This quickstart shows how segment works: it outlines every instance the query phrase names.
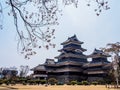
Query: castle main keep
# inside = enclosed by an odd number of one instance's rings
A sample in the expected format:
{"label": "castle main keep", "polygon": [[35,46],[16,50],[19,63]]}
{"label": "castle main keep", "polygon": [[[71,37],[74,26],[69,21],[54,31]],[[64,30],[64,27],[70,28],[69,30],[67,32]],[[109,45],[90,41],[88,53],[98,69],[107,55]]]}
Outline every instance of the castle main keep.
{"label": "castle main keep", "polygon": [[[108,73],[107,73],[111,67],[111,63],[106,58],[110,56],[106,54],[101,50],[95,49],[90,55],[86,55],[83,53],[87,50],[83,48],[82,47],[83,42],[79,41],[76,36],[76,35],[73,36],[68,38],[65,42],[64,42],[60,44],[64,47],[62,49],[58,50],[60,52],[59,56],[56,56],[57,62],[54,61],[54,59],[46,59],[45,63],[39,65],[31,69],[33,72],[32,77],[35,78],[43,79],[56,78],[59,82],[66,83],[67,83],[73,80],[81,81],[86,80],[91,82],[94,81],[102,80],[107,77]],[[87,58],[91,58],[93,60],[89,62],[88,62]]]}

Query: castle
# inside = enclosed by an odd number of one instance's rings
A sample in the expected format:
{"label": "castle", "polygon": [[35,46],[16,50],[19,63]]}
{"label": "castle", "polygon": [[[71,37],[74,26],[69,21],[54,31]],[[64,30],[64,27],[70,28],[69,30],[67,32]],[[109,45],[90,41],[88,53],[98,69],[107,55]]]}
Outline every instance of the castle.
{"label": "castle", "polygon": [[[82,47],[83,42],[79,41],[76,36],[76,35],[73,36],[68,38],[65,42],[61,43],[62,46],[63,44],[63,48],[59,50],[60,54],[61,55],[54,57],[59,61],[55,62],[54,59],[46,59],[45,63],[39,65],[31,69],[33,72],[32,77],[35,78],[44,79],[55,78],[60,82],[64,83],[68,83],[73,80],[81,81],[84,80],[90,81],[90,82],[98,80],[102,80],[107,77],[108,73],[107,73],[111,67],[111,63],[107,60],[107,57],[111,57],[110,56],[106,54],[101,50],[95,49],[91,55],[88,55],[82,54],[87,50],[83,48]],[[89,62],[88,63],[87,59],[90,58],[93,60]]]}

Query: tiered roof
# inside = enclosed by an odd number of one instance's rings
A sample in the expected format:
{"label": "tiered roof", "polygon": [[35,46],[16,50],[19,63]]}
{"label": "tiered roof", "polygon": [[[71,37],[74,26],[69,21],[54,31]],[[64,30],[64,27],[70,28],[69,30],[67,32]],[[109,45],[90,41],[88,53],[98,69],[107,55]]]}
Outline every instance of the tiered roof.
{"label": "tiered roof", "polygon": [[[84,62],[84,61],[87,62],[87,60],[87,56],[82,53],[87,50],[83,48],[82,49],[81,44],[83,44],[83,42],[79,41],[76,36],[75,34],[74,36],[70,37],[64,42],[60,45],[63,45],[63,48],[60,50],[58,51],[62,53],[58,56],[54,58],[57,58],[59,60],[57,61],[62,60],[64,61],[64,59],[71,58],[78,59],[80,60],[79,61]],[[81,60],[79,59],[86,59],[86,60]]]}
{"label": "tiered roof", "polygon": [[65,42],[61,43],[61,45],[66,45],[72,43],[79,45],[83,44],[83,42],[79,41],[76,36],[76,35],[73,36],[68,38]]}
{"label": "tiered roof", "polygon": [[86,51],[86,49],[79,47],[75,48],[74,46],[68,46],[70,47],[65,47],[62,49],[58,50],[59,52],[66,51],[74,51],[79,53],[82,52]]}
{"label": "tiered roof", "polygon": [[105,63],[109,63],[109,60],[108,62],[107,57],[109,57],[111,56],[105,53],[101,50],[95,49],[93,53],[87,57],[93,58],[91,59],[93,60],[89,63],[102,63],[100,62]]}
{"label": "tiered roof", "polygon": [[89,57],[93,58],[104,57],[109,57],[111,56],[105,53],[101,50],[99,50],[95,48],[92,54],[87,57]]}
{"label": "tiered roof", "polygon": [[[94,52],[90,55],[88,57],[92,58],[92,61],[84,66],[85,67],[87,67],[87,71],[86,69],[87,74],[106,74],[106,72],[104,70],[104,66],[105,68],[107,64],[108,66],[109,62],[108,60],[107,62],[107,57],[108,57],[110,56],[102,51],[103,50],[94,49]],[[107,67],[107,68],[108,68],[109,67]]]}
{"label": "tiered roof", "polygon": [[63,62],[59,62],[55,65],[59,66],[72,65],[78,66],[82,66],[84,64],[80,62],[70,61],[64,61],[64,64]]}
{"label": "tiered roof", "polygon": [[69,57],[75,58],[79,58],[86,59],[86,56],[84,55],[75,54],[71,53],[65,53],[63,54],[58,55],[60,56],[55,57],[59,59],[66,57],[64,58],[69,58],[67,57],[71,58]]}
{"label": "tiered roof", "polygon": [[46,60],[45,64],[49,64],[47,65],[51,64],[55,64],[55,63],[54,59],[46,59]]}

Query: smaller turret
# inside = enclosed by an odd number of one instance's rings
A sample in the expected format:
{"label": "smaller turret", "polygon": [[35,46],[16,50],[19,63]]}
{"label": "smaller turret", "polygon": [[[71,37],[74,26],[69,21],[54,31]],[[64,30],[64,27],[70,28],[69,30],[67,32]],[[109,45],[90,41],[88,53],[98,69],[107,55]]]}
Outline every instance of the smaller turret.
{"label": "smaller turret", "polygon": [[99,63],[100,62],[105,63],[109,63],[109,60],[108,62],[107,57],[109,57],[111,56],[105,53],[101,50],[99,50],[95,48],[92,54],[87,57],[92,58],[91,64],[92,63]]}

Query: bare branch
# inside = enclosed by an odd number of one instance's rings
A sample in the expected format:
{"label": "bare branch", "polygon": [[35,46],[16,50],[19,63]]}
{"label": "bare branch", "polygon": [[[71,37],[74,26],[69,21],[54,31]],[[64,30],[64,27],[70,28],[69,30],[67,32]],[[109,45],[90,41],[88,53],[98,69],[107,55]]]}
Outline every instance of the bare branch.
{"label": "bare branch", "polygon": [[[18,44],[17,42],[18,48],[17,46],[18,51],[25,55],[25,58],[29,59],[30,56],[36,54],[35,49],[36,48],[41,48],[41,42],[42,42],[46,43],[42,46],[45,47],[47,49],[49,49],[50,45],[51,47],[55,47],[55,44],[51,44],[53,43],[51,42],[55,37],[54,38],[54,33],[55,29],[51,27],[59,24],[58,21],[58,16],[60,9],[58,5],[59,0],[6,0],[6,3],[9,7],[11,9],[8,15],[12,16],[14,19],[14,24],[16,28],[16,30],[18,37]],[[89,4],[90,6],[91,1],[94,1],[97,5],[97,9],[95,9],[96,14],[99,15],[103,9],[105,10],[109,9],[108,5],[108,1],[106,0],[86,0]],[[63,2],[62,4],[66,6],[66,5],[70,5],[72,4],[76,7],[78,7],[78,0],[65,0],[61,1]],[[0,2],[0,28],[2,28],[2,19],[3,10],[4,10],[2,6],[1,0]],[[21,28],[22,27],[24,28]]]}

